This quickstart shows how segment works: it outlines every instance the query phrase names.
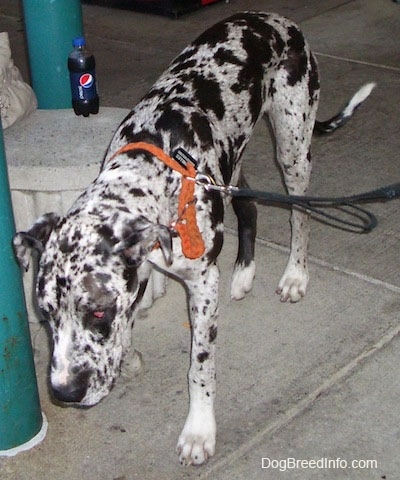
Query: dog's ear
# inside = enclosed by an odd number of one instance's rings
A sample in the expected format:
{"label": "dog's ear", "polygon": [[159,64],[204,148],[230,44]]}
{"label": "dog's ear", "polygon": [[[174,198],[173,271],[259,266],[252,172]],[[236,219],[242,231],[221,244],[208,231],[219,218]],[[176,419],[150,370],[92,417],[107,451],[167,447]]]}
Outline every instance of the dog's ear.
{"label": "dog's ear", "polygon": [[172,238],[170,230],[166,226],[149,222],[141,219],[137,219],[124,229],[123,240],[115,246],[115,251],[123,254],[125,260],[128,266],[137,267],[146,259],[151,251],[156,248],[161,248],[165,261],[169,267],[172,263]]}
{"label": "dog's ear", "polygon": [[37,251],[40,255],[43,251],[50,235],[53,230],[58,223],[61,217],[55,213],[48,213],[39,218],[28,231],[19,232],[14,236],[13,245],[16,256],[22,268],[28,272],[31,254],[31,250]]}

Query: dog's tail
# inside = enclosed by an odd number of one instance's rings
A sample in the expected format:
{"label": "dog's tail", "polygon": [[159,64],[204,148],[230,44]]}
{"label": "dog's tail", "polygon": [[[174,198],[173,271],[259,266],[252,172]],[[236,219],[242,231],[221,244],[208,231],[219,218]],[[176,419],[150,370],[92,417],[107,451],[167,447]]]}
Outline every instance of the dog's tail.
{"label": "dog's tail", "polygon": [[370,94],[377,84],[372,82],[364,85],[357,91],[344,108],[343,110],[330,119],[325,121],[316,121],[314,128],[314,133],[321,134],[330,133],[334,131],[343,125],[351,118],[355,111],[364,101]]}

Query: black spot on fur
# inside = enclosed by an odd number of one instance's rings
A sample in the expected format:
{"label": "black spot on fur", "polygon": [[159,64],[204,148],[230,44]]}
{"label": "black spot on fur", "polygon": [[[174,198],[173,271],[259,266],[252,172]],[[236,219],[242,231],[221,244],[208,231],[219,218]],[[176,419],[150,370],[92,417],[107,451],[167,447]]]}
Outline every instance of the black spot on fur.
{"label": "black spot on fur", "polygon": [[75,244],[73,243],[70,244],[68,238],[69,237],[64,236],[59,242],[59,248],[61,252],[61,253],[65,254],[72,253],[75,248]]}
{"label": "black spot on fur", "polygon": [[125,280],[126,280],[127,290],[131,293],[135,292],[137,288],[138,283],[137,270],[134,268],[126,268],[123,275]]}
{"label": "black spot on fur", "polygon": [[187,88],[183,80],[184,76],[183,72],[180,77],[176,76],[176,83],[172,84],[168,86],[164,86],[164,88],[160,88],[154,87],[148,92],[144,98],[144,100],[148,101],[152,99],[157,99],[160,103],[160,105],[165,101],[170,98],[177,95],[182,95],[187,92]]}
{"label": "black spot on fur", "polygon": [[289,37],[288,42],[288,57],[284,64],[285,69],[288,73],[288,84],[292,86],[301,81],[307,72],[308,59],[305,50],[305,40],[300,30],[294,26],[290,26],[288,30]]}
{"label": "black spot on fur", "polygon": [[197,360],[201,363],[202,363],[209,357],[209,353],[205,351],[202,352],[197,355]]}
{"label": "black spot on fur", "polygon": [[46,287],[46,280],[51,271],[53,270],[54,266],[53,262],[46,262],[42,267],[41,273],[42,271],[42,273],[38,279],[37,285],[38,295],[40,296],[44,291]]}
{"label": "black spot on fur", "polygon": [[182,53],[178,55],[172,63],[172,68],[174,68],[176,64],[177,68],[180,64],[182,64],[186,63],[192,56],[194,52],[195,53],[197,49],[192,46],[188,46]]}
{"label": "black spot on fur", "polygon": [[162,139],[160,134],[153,132],[149,132],[142,128],[140,132],[134,132],[135,129],[133,124],[128,124],[121,129],[120,134],[121,139],[125,139],[127,143],[144,142],[150,143],[159,147],[163,146],[162,145]]}
{"label": "black spot on fur", "polygon": [[271,44],[274,50],[278,56],[281,56],[283,52],[285,46],[285,42],[282,38],[278,33],[279,32],[275,32],[272,39]]}
{"label": "black spot on fur", "polygon": [[100,241],[94,246],[93,251],[93,255],[97,255],[102,257],[102,261],[105,261],[110,257],[111,253],[110,244],[106,241]]}
{"label": "black spot on fur", "polygon": [[228,26],[224,21],[218,23],[207,30],[202,34],[194,41],[192,45],[196,46],[206,44],[210,45],[212,47],[217,45],[217,44],[225,42],[228,34]]}
{"label": "black spot on fur", "polygon": [[270,82],[268,92],[268,96],[273,97],[277,90],[275,87],[275,79],[271,79]]}
{"label": "black spot on fur", "polygon": [[110,282],[111,278],[112,278],[110,274],[101,272],[99,272],[95,274],[95,279],[101,283],[106,283]]}
{"label": "black spot on fur", "polygon": [[237,57],[232,50],[228,49],[224,47],[220,47],[216,53],[215,54],[214,58],[218,65],[221,66],[229,64],[235,64],[233,65],[243,66],[244,62]]}
{"label": "black spot on fur", "polygon": [[129,190],[129,194],[136,197],[142,197],[146,196],[145,192],[140,188],[132,188]]}
{"label": "black spot on fur", "polygon": [[118,162],[117,161],[113,161],[108,167],[109,170],[114,170],[119,168],[120,166]]}
{"label": "black spot on fur", "polygon": [[219,164],[220,168],[223,178],[225,184],[229,184],[231,179],[232,173],[233,163],[231,158],[229,157],[227,152],[223,151],[219,159]]}
{"label": "black spot on fur", "polygon": [[118,240],[114,235],[113,229],[106,225],[101,225],[96,228],[99,235],[101,235],[106,242],[110,245],[114,245],[119,242],[118,241]]}
{"label": "black spot on fur", "polygon": [[209,339],[210,343],[212,343],[216,340],[217,336],[217,330],[218,332],[217,326],[211,326],[209,330]]}
{"label": "black spot on fur", "polygon": [[213,143],[213,136],[211,128],[209,122],[205,116],[197,112],[193,112],[191,116],[191,124],[194,131],[197,135],[201,143],[203,148],[209,148]]}
{"label": "black spot on fur", "polygon": [[109,191],[103,193],[103,198],[107,200],[114,201],[120,204],[125,204],[125,202],[124,198],[117,194],[113,192]]}
{"label": "black spot on fur", "polygon": [[186,122],[182,113],[170,107],[166,108],[156,123],[155,126],[157,130],[162,130],[167,131],[171,133],[171,144],[173,148],[177,145],[180,145],[183,139],[191,138],[188,135],[188,126]]}
{"label": "black spot on fur", "polygon": [[178,57],[178,62],[176,62],[176,65],[171,68],[171,72],[174,74],[179,74],[181,71],[193,68],[196,64],[196,60],[192,59],[190,59],[186,61],[182,61],[182,59]]}
{"label": "black spot on fur", "polygon": [[121,212],[130,213],[130,211],[127,207],[120,205],[119,204],[116,208]]}
{"label": "black spot on fur", "polygon": [[304,37],[302,33],[298,28],[293,25],[292,25],[288,28],[288,32],[289,38],[287,42],[289,48],[292,52],[296,54],[300,54],[304,53],[305,49],[305,42]]}
{"label": "black spot on fur", "polygon": [[93,349],[92,345],[88,344],[86,344],[84,348],[84,353],[87,354],[91,354],[93,353]]}
{"label": "black spot on fur", "polygon": [[68,283],[66,278],[58,275],[56,277],[56,287],[55,291],[56,293],[57,305],[60,306],[61,299],[66,288],[67,290],[68,286]]}
{"label": "black spot on fur", "polygon": [[158,86],[153,86],[147,93],[144,97],[143,99],[144,101],[148,101],[152,99],[160,100],[161,101],[168,97],[169,92],[164,88],[165,89],[156,87]]}
{"label": "black spot on fur", "polygon": [[64,277],[58,276],[57,274],[56,281],[57,285],[63,288],[67,285],[67,279]]}
{"label": "black spot on fur", "polygon": [[309,102],[311,107],[312,105],[316,99],[316,92],[319,90],[320,86],[318,71],[318,67],[315,59],[313,55],[311,55],[310,60],[310,68],[308,85],[309,95]]}
{"label": "black spot on fur", "polygon": [[258,119],[263,101],[263,91],[262,87],[265,67],[271,60],[273,52],[271,45],[271,38],[278,38],[278,35],[271,25],[266,24],[258,15],[247,14],[246,19],[249,29],[243,31],[242,45],[247,54],[247,60],[240,72],[239,77],[239,85],[236,85],[236,90],[245,89],[249,91],[250,97],[249,107],[253,122]]}
{"label": "black spot on fur", "polygon": [[207,259],[210,264],[215,262],[216,259],[221,251],[223,244],[223,232],[219,231],[216,231],[214,235],[213,242],[213,246],[210,250],[207,255]]}
{"label": "black spot on fur", "polygon": [[220,86],[217,81],[205,78],[199,75],[194,78],[193,83],[193,87],[196,93],[200,108],[205,112],[212,111],[215,113],[216,117],[220,120],[224,117],[225,111],[224,104],[222,100]]}
{"label": "black spot on fur", "polygon": [[237,153],[241,148],[245,142],[246,142],[247,138],[245,134],[240,134],[235,140],[233,144],[233,150],[232,152],[234,156],[234,158],[237,158]]}
{"label": "black spot on fur", "polygon": [[80,241],[82,238],[82,233],[78,230],[76,230],[73,235],[72,238],[73,241]]}

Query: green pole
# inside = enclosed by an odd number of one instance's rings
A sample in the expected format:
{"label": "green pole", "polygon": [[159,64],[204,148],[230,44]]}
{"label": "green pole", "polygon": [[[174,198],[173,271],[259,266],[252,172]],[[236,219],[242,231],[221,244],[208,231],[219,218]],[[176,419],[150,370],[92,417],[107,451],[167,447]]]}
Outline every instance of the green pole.
{"label": "green pole", "polygon": [[32,351],[29,327],[28,323],[20,270],[13,252],[12,241],[15,231],[4,146],[3,135],[0,121],[0,274],[0,455],[11,456],[21,450],[26,450],[43,439],[46,433],[47,423],[43,417],[41,412]]}
{"label": "green pole", "polygon": [[42,109],[59,109],[71,107],[71,93],[67,61],[72,48],[72,39],[83,35],[82,10],[80,0],[23,0],[23,6],[31,76],[32,86],[38,100],[38,106]]}

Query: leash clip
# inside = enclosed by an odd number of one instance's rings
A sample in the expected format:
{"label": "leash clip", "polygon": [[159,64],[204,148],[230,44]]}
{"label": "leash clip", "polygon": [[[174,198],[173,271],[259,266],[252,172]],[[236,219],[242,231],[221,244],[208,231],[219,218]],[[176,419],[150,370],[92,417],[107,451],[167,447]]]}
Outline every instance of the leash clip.
{"label": "leash clip", "polygon": [[229,185],[222,185],[216,184],[215,180],[209,175],[201,173],[198,173],[194,180],[197,184],[202,186],[207,191],[217,191],[223,193],[227,195],[231,195],[233,190],[237,190],[237,188]]}

